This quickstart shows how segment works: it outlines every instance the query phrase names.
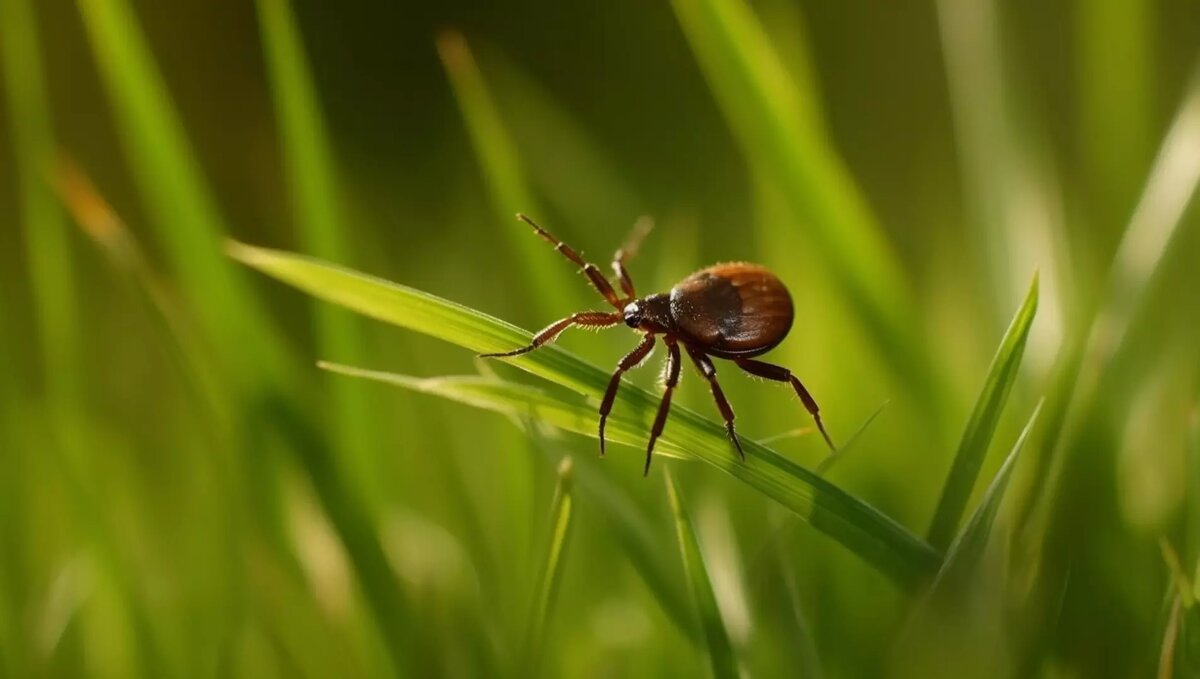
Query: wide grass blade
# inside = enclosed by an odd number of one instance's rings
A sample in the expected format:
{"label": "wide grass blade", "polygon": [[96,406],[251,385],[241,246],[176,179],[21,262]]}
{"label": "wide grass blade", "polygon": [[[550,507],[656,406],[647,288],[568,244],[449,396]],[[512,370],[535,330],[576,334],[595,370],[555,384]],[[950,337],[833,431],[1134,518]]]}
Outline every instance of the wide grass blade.
{"label": "wide grass blade", "polygon": [[[900,582],[911,587],[935,570],[939,561],[937,554],[927,545],[883,514],[773,451],[754,442],[746,442],[747,463],[738,462],[720,425],[687,408],[676,408],[661,442],[721,469],[784,504]],[[500,320],[425,293],[297,255],[231,243],[230,254],[246,264],[317,297],[347,307],[371,317],[448,341],[476,352],[499,352],[528,343],[530,334]],[[554,345],[510,361],[513,365],[582,394],[599,399],[608,384],[608,373],[583,361]],[[642,424],[641,433],[648,431],[658,407],[658,398],[644,390],[627,384],[618,394],[615,412],[635,413]],[[581,400],[564,419],[579,429],[584,405]],[[594,429],[594,413],[590,419],[589,432]],[[562,409],[562,400],[553,406]]]}
{"label": "wide grass blade", "polygon": [[221,255],[221,244],[227,230],[203,178],[202,173],[140,27],[127,0],[77,0],[102,79],[114,108],[114,118],[151,223],[193,307],[224,358],[234,361],[235,375],[240,377],[282,373],[286,353],[242,276]]}
{"label": "wide grass blade", "polygon": [[1018,374],[1029,333],[1036,312],[1038,300],[1038,279],[1035,275],[1024,302],[1015,315],[994,357],[982,390],[968,422],[946,482],[929,531],[929,543],[936,548],[944,549],[952,540],[975,484],[1009,394]]}
{"label": "wide grass blade", "polygon": [[[257,7],[277,116],[279,120],[295,220],[303,249],[315,255],[336,260],[349,260],[350,252],[343,233],[343,221],[335,172],[335,163],[298,26],[288,0],[258,0]],[[339,381],[329,385],[340,446],[354,473],[356,484],[376,497],[380,475],[373,472],[370,462],[373,452],[381,450],[370,402],[361,385]],[[363,339],[358,320],[346,311],[316,304],[313,310],[317,342],[321,354],[332,359],[358,363],[363,359]]]}
{"label": "wide grass blade", "polygon": [[541,572],[538,579],[536,600],[531,611],[526,640],[525,665],[523,669],[531,676],[536,676],[545,652],[546,628],[556,602],[562,576],[562,562],[572,531],[573,501],[572,492],[572,463],[570,457],[564,457],[558,468],[558,480],[550,510],[550,533],[548,538]]}
{"label": "wide grass blade", "polygon": [[[907,283],[865,201],[831,143],[819,115],[819,96],[811,79],[790,77],[760,24],[743,0],[673,0],[674,11],[717,99],[751,161],[757,165],[761,175],[775,183],[833,277],[883,356],[895,357],[892,364],[909,387],[924,390],[938,382],[914,331],[915,305]],[[939,405],[931,391],[922,391],[932,408]]]}
{"label": "wide grass blade", "polygon": [[732,645],[718,606],[706,565],[691,518],[683,503],[678,486],[668,468],[664,473],[668,496],[674,518],[685,574],[690,585],[700,622],[708,647],[710,662],[714,677],[718,679],[733,679],[738,676],[737,661]]}

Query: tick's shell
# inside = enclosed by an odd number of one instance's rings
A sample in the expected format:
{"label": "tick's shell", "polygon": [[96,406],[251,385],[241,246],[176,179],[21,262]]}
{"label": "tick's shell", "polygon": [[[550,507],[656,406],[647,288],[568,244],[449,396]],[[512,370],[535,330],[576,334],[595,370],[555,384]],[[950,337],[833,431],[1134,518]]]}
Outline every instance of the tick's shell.
{"label": "tick's shell", "polygon": [[780,343],[788,334],[794,318],[793,304],[789,293],[780,280],[760,265],[746,263],[727,263],[708,267],[691,275],[672,288],[669,295],[671,312],[679,333],[709,354],[723,358],[746,358],[765,353]]}

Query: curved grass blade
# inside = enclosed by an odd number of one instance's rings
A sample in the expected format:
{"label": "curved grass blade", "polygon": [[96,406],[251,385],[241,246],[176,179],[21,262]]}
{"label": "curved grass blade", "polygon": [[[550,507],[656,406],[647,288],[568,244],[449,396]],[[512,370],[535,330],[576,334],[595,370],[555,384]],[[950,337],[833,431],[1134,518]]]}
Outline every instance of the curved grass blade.
{"label": "curved grass blade", "polygon": [[663,473],[672,510],[685,573],[691,589],[708,648],[711,667],[715,679],[733,679],[738,676],[736,656],[719,610],[706,565],[690,516],[683,504],[678,486],[668,468]]}
{"label": "curved grass blade", "polygon": [[[743,464],[732,452],[722,427],[688,408],[673,408],[672,422],[660,440],[735,477],[786,506],[905,586],[912,587],[936,570],[941,558],[927,544],[875,509],[768,448],[750,441],[743,446],[749,459]],[[475,352],[498,352],[528,343],[530,334],[502,321],[432,295],[301,256],[233,243],[229,245],[230,254],[244,263],[315,296],[381,320],[459,345]],[[555,346],[549,346],[511,361],[514,366],[583,394],[599,399],[607,385],[609,374]],[[638,434],[649,431],[659,400],[645,390],[627,384],[618,394],[616,410],[635,413],[642,426]],[[570,421],[580,421],[586,409],[581,399],[568,413]],[[588,431],[594,433],[594,413],[590,414]]]}
{"label": "curved grass blade", "polygon": [[953,538],[976,481],[1010,391],[1018,373],[1031,326],[1036,312],[1038,299],[1038,278],[1035,274],[1024,302],[1015,315],[994,357],[982,390],[968,422],[946,482],[929,531],[929,543],[936,548],[944,549]]}
{"label": "curved grass blade", "polygon": [[773,49],[761,24],[742,0],[672,0],[675,13],[721,107],[751,161],[759,167],[761,175],[775,182],[834,278],[883,356],[891,356],[904,384],[923,390],[931,408],[941,404],[934,396],[939,380],[934,376],[933,365],[918,340],[912,324],[916,307],[899,265],[855,183],[830,142],[819,113],[818,96],[809,77],[792,78]]}
{"label": "curved grass blade", "polygon": [[550,511],[550,534],[547,542],[544,563],[538,582],[538,592],[530,617],[525,650],[526,663],[522,669],[532,676],[538,676],[545,648],[546,626],[554,607],[561,581],[563,556],[569,542],[572,528],[573,505],[572,488],[572,463],[570,457],[564,457],[557,470],[558,480]]}

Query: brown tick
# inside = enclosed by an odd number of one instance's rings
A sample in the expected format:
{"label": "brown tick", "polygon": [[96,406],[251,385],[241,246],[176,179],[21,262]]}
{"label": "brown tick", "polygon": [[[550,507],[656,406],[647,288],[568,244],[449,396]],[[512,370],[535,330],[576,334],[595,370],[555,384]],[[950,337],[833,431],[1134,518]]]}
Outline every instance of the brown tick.
{"label": "brown tick", "polygon": [[787,335],[795,318],[790,294],[779,279],[761,266],[748,263],[722,263],[695,272],[666,292],[639,298],[625,264],[634,254],[649,227],[636,228],[624,247],[617,251],[611,264],[624,295],[619,295],[598,268],[522,213],[516,216],[534,229],[537,235],[554,245],[555,249],[580,268],[592,285],[617,312],[584,311],[559,320],[536,334],[529,345],[507,352],[481,355],[485,357],[510,357],[527,353],[554,341],[563,330],[573,326],[596,329],[612,327],[622,322],[643,334],[643,340],[617,364],[599,408],[599,436],[601,456],[605,449],[604,429],[623,374],[638,365],[650,354],[660,334],[669,351],[664,377],[665,389],[649,438],[644,469],[648,473],[655,443],[665,427],[673,391],[680,377],[681,343],[698,370],[708,382],[729,436],[743,461],[745,456],[734,428],[734,413],[722,391],[711,356],[731,360],[742,370],[757,377],[791,384],[831,449],[833,444],[822,423],[817,404],[803,384],[787,368],[752,359],[777,346]]}

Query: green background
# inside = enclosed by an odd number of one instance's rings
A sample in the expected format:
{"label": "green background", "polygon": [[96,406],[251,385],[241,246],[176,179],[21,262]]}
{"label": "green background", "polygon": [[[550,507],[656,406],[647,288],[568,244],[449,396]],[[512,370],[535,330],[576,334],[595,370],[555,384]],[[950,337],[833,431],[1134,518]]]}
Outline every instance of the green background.
{"label": "green background", "polygon": [[[0,676],[672,676],[741,671],[744,676],[1188,676],[1200,666],[1200,621],[1193,608],[1200,555],[1200,218],[1191,198],[1200,175],[1200,6],[1186,1],[791,3],[782,0],[571,3],[0,0],[0,534]],[[356,316],[267,279],[227,257],[224,239],[305,253],[418,289],[531,329],[604,302],[512,213],[525,212],[603,268],[636,219],[649,214],[657,224],[630,268],[642,294],[661,290],[713,261],[762,261],[789,286],[798,311],[791,336],[767,358],[792,368],[814,394],[836,442],[855,441],[825,476],[920,537],[927,534],[957,449],[988,454],[957,488],[972,513],[1040,399],[1047,399],[990,531],[963,581],[906,588],[764,495],[705,466],[659,457],[643,479],[641,447],[615,445],[599,460],[594,440],[427,395],[321,372],[318,359],[419,377],[482,374],[541,387],[546,383],[451,344]],[[1040,283],[1037,317],[997,429],[959,446],[994,355],[1036,272]],[[717,363],[743,437],[762,441],[812,424],[792,392]],[[596,334],[567,330],[559,345],[608,370],[638,339],[621,327]],[[828,451],[809,431],[770,443],[784,457],[814,469]],[[703,380],[686,364],[676,402],[717,420]],[[630,382],[654,390],[663,348]],[[932,546],[941,553],[960,524],[956,514]],[[681,502],[673,510],[663,481],[669,466]],[[575,483],[561,484],[555,469],[571,457]]]}

